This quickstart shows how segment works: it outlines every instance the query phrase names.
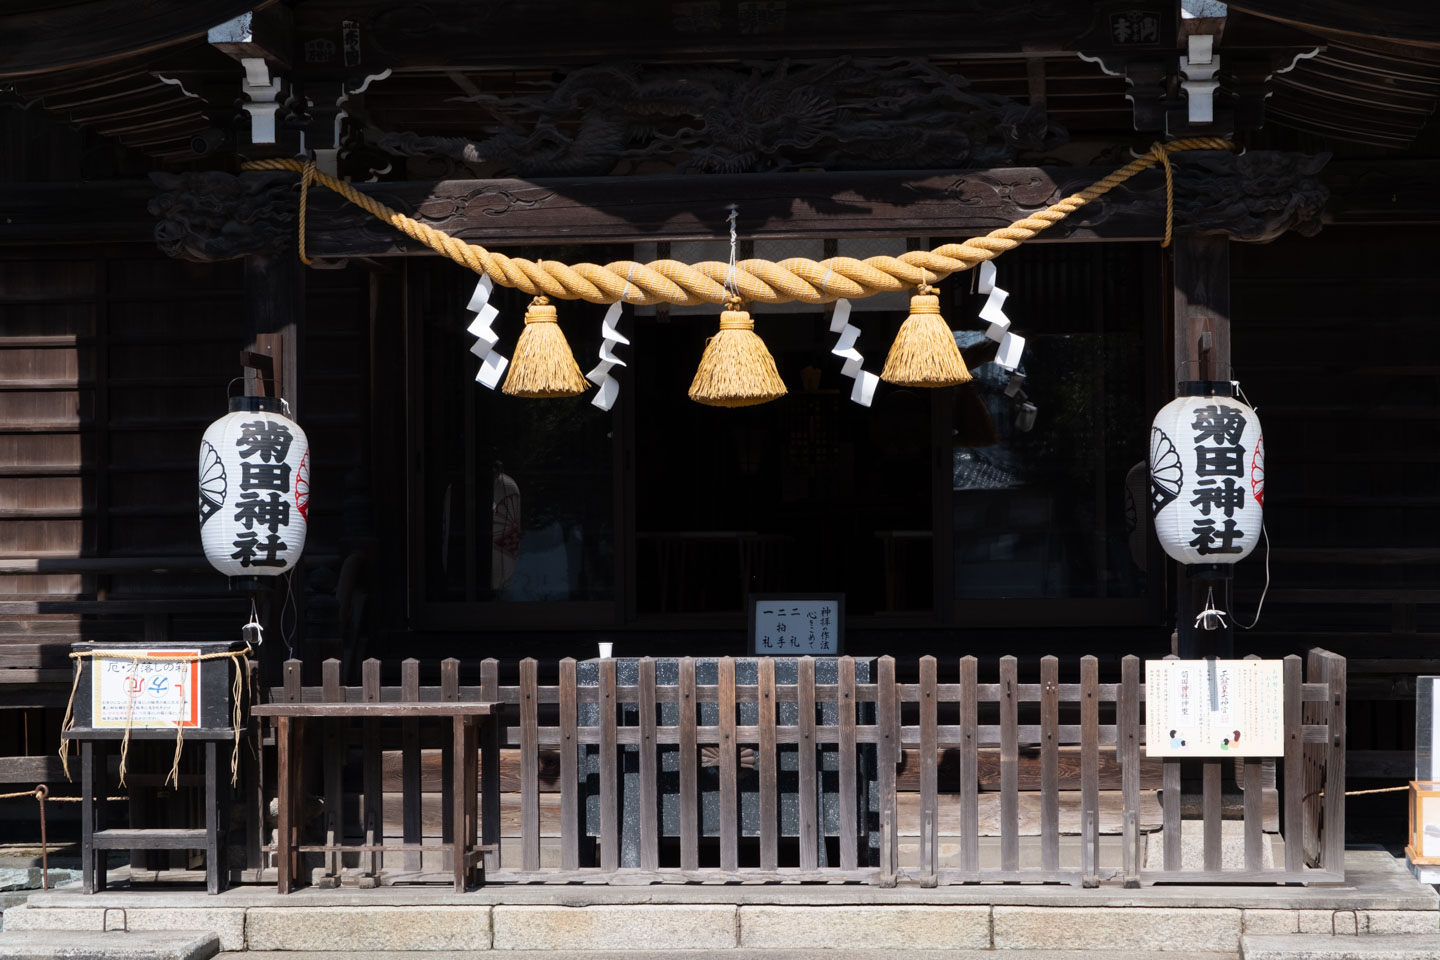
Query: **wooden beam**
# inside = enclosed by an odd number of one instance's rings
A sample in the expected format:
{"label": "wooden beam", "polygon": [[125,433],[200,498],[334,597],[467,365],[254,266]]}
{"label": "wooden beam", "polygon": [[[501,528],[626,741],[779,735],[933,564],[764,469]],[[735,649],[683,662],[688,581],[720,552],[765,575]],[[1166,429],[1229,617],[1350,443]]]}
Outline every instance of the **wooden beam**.
{"label": "wooden beam", "polygon": [[[1231,380],[1230,329],[1230,240],[1223,236],[1199,236],[1180,231],[1172,242],[1173,348],[1175,380]],[[1230,581],[1191,579],[1183,565],[1176,565],[1176,614],[1177,654],[1182,658],[1234,656],[1234,631],[1232,619],[1216,630],[1199,630],[1195,624],[1196,615],[1204,608],[1209,590],[1214,588],[1217,608],[1231,611]]]}
{"label": "wooden beam", "polygon": [[[781,238],[879,236],[968,237],[1002,227],[1103,177],[1109,170],[1098,168],[1013,168],[974,172],[920,173],[833,173],[643,178],[590,178],[537,181],[504,180],[379,183],[360,185],[362,192],[467,242],[498,246],[714,239],[727,235],[726,217],[731,203],[739,205],[740,231],[749,238]],[[1158,240],[1161,226],[1160,174],[1151,170],[1040,235],[1045,240]],[[423,252],[427,249],[328,191],[316,190],[310,198],[308,248],[312,257],[392,256]]]}

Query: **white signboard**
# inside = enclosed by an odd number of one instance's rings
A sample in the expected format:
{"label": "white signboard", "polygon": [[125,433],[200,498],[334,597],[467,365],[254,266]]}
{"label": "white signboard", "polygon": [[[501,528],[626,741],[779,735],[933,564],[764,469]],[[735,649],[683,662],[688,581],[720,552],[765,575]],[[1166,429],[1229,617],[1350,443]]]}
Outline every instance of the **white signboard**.
{"label": "white signboard", "polygon": [[750,596],[750,653],[757,656],[837,656],[843,654],[844,594],[754,595]]}
{"label": "white signboard", "polygon": [[1283,661],[1277,660],[1149,660],[1145,662],[1146,698],[1146,754],[1150,757],[1267,757],[1284,755]]}
{"label": "white signboard", "polygon": [[138,655],[161,658],[178,658],[174,661],[114,659],[98,657],[93,660],[92,707],[93,726],[97,728],[145,728],[156,729],[195,728],[199,726],[200,709],[199,662],[191,659],[200,655],[200,650],[165,650],[136,651]]}

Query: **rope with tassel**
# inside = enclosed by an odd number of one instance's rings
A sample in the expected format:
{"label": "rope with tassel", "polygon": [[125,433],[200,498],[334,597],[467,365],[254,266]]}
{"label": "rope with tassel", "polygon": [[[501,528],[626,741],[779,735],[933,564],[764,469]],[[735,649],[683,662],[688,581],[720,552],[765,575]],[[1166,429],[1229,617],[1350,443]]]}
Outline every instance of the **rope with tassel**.
{"label": "rope with tassel", "polygon": [[348,183],[315,169],[313,162],[281,158],[242,163],[242,171],[299,171],[307,187],[301,194],[300,257],[309,264],[304,244],[308,185],[313,181],[331,190],[420,243],[478,273],[489,275],[495,282],[537,297],[607,303],[621,301],[635,305],[725,303],[738,296],[743,302],[773,304],[795,301],[820,305],[841,298],[863,298],[882,292],[906,290],[937,282],[1008,252],[1158,162],[1165,168],[1167,193],[1165,245],[1171,240],[1173,217],[1173,187],[1169,159],[1173,153],[1197,150],[1233,150],[1234,144],[1227,139],[1200,137],[1160,144],[1091,186],[986,235],[924,251],[910,251],[898,257],[832,258],[818,262],[801,257],[777,262],[754,258],[734,264],[709,261],[689,265],[673,260],[657,260],[647,264],[623,260],[604,265],[513,258],[464,241],[418,221],[355,189]]}
{"label": "rope with tassel", "polygon": [[[248,642],[243,649],[206,654],[164,655],[123,653],[117,651],[95,650],[73,652],[68,655],[74,662],[72,688],[62,723],[59,755],[62,763],[62,770],[67,780],[71,779],[68,765],[70,741],[66,734],[75,728],[74,704],[85,660],[107,659],[129,661],[135,668],[140,662],[179,663],[197,663],[223,659],[233,659],[235,672],[232,684],[231,707],[234,742],[231,763],[231,786],[235,786],[238,780],[238,768],[246,674],[245,661],[253,651]],[[131,712],[134,697],[128,699],[117,779],[121,787],[126,785],[128,750],[132,731]],[[172,766],[163,785],[174,782],[178,788],[179,765],[184,742],[184,727],[176,723],[176,740]],[[252,702],[255,693],[251,690]]]}

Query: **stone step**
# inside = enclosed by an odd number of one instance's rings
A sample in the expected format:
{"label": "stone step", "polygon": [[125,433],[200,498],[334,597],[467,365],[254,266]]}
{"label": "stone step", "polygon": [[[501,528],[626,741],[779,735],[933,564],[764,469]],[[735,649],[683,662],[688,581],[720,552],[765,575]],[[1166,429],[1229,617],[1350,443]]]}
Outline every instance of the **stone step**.
{"label": "stone step", "polygon": [[1247,935],[1242,938],[1242,957],[1246,960],[1433,960],[1440,957],[1440,935],[1320,935]]}
{"label": "stone step", "polygon": [[[359,952],[345,953],[345,960],[434,960],[443,955],[446,960],[495,960],[500,957],[516,960],[694,960],[852,960],[894,960],[897,951],[887,949],[857,950],[825,948],[803,949],[736,949],[725,950],[650,950],[638,951],[538,950],[470,951],[437,953],[433,951]],[[1092,951],[968,950],[906,950],[903,955],[909,960],[1097,960],[1116,957],[1114,951]],[[337,960],[335,952],[247,951],[221,953],[215,960]],[[1125,951],[1124,960],[1238,960],[1238,954],[1227,952],[1153,951]]]}
{"label": "stone step", "polygon": [[216,933],[205,931],[165,931],[123,932],[26,930],[0,932],[0,960],[208,960],[219,953],[220,943]]}

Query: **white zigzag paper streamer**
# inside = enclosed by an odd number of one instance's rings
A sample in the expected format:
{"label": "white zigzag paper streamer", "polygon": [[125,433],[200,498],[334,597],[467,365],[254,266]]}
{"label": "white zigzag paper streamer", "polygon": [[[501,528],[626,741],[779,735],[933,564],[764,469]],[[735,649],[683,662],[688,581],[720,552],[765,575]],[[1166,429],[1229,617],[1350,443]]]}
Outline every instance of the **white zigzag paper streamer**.
{"label": "white zigzag paper streamer", "polygon": [[602,321],[602,342],[599,349],[600,363],[585,376],[600,388],[592,400],[592,404],[602,410],[609,411],[618,397],[619,381],[609,372],[617,366],[627,366],[613,351],[617,344],[629,345],[630,341],[619,333],[617,326],[623,304],[620,300],[610,305]]}
{"label": "white zigzag paper streamer", "polygon": [[508,365],[508,359],[494,350],[499,337],[490,326],[498,315],[498,310],[488,302],[493,289],[493,280],[487,275],[482,275],[466,307],[477,314],[468,327],[467,331],[478,339],[469,350],[482,361],[475,380],[491,390],[495,389]]}
{"label": "white zigzag paper streamer", "polygon": [[978,316],[991,324],[985,333],[987,337],[998,342],[999,346],[994,362],[1009,372],[1014,372],[1018,366],[1024,349],[1025,338],[1009,332],[1010,320],[1002,311],[1009,292],[995,286],[996,268],[992,261],[985,261],[980,264],[977,286],[977,292],[988,295],[987,301]]}
{"label": "white zigzag paper streamer", "polygon": [[855,380],[849,399],[865,407],[870,407],[879,380],[878,376],[863,369],[863,355],[854,347],[862,330],[848,322],[852,307],[847,299],[837,299],[829,329],[840,336],[831,352],[845,361],[842,367],[842,374]]}

